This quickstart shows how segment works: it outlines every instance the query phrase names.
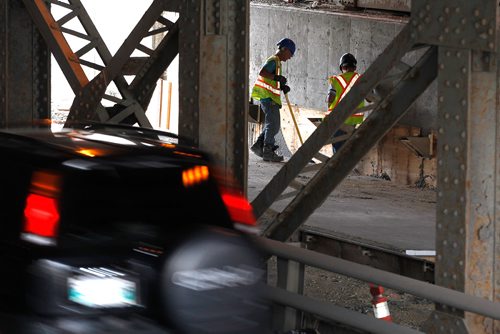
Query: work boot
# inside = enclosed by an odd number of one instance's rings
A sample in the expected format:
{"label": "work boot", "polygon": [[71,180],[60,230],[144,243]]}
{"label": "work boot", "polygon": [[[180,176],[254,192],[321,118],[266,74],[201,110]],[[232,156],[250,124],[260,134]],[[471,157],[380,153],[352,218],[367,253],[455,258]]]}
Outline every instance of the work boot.
{"label": "work boot", "polygon": [[264,145],[263,140],[258,140],[251,146],[250,150],[255,154],[260,157],[263,157],[263,147]]}
{"label": "work boot", "polygon": [[275,153],[276,145],[265,145],[263,149],[263,156],[262,156],[264,161],[279,162],[283,161],[284,160],[283,156],[278,155]]}

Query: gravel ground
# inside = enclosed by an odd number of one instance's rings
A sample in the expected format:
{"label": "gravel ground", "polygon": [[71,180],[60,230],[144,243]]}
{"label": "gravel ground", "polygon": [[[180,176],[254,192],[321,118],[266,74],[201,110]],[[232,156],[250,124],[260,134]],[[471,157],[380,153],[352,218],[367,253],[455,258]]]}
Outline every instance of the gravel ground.
{"label": "gravel ground", "polygon": [[[370,293],[368,283],[341,275],[310,267],[306,267],[304,290],[304,295],[319,300],[326,301],[341,307],[354,311],[373,316],[373,312],[371,302],[372,297]],[[397,324],[419,330],[421,330],[424,323],[431,314],[434,309],[434,303],[428,300],[421,298],[402,292],[389,289],[385,289],[384,296],[388,299],[389,309],[393,322]],[[276,260],[273,256],[268,263],[268,281],[270,285],[276,285]],[[325,324],[321,324],[315,328],[320,330],[321,334],[326,334]],[[314,321],[308,319],[311,324],[307,327],[314,327]]]}

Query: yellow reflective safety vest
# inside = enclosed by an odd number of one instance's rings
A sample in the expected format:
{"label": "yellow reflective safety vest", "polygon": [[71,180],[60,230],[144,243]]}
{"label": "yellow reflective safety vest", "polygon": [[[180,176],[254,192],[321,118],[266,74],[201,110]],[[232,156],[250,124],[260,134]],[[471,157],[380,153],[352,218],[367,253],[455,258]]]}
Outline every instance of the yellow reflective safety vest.
{"label": "yellow reflective safety vest", "polygon": [[[360,77],[359,73],[353,72],[346,72],[339,75],[331,76],[328,80],[331,86],[335,89],[336,93],[335,99],[333,101],[329,106],[327,114],[331,112],[354,85]],[[344,124],[355,125],[362,123],[364,117],[363,113],[356,113],[349,117]],[[361,108],[364,107],[364,102],[363,100],[357,108]]]}
{"label": "yellow reflective safety vest", "polygon": [[[259,101],[263,99],[270,98],[276,103],[281,106],[281,93],[280,86],[279,82],[269,79],[263,77],[258,75],[257,79],[254,85],[251,96],[254,100]],[[266,60],[266,64],[271,61],[275,61],[276,65],[276,75],[281,75],[281,62],[278,56],[271,56]]]}

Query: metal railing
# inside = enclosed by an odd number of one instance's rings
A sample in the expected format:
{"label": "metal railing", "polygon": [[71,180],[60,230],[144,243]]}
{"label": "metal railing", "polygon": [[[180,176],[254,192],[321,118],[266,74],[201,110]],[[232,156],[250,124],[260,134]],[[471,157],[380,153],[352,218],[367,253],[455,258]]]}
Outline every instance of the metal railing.
{"label": "metal railing", "polygon": [[[305,265],[321,269],[408,293],[460,310],[474,313],[494,319],[500,320],[500,304],[481,298],[469,295],[462,292],[435,285],[425,282],[391,273],[364,265],[329,256],[262,237],[257,237],[256,241],[262,247],[263,251],[280,259],[296,263],[295,268],[299,268]],[[277,304],[290,307],[303,312],[317,315],[331,321],[341,323],[354,328],[376,333],[421,333],[415,330],[399,325],[382,321],[356,312],[347,310],[329,303],[312,299],[301,295],[301,285],[303,281],[303,272],[297,276],[301,277],[292,284],[278,277],[278,288],[266,287],[266,291],[270,300]],[[283,319],[282,326],[290,326],[291,322],[286,322],[286,314]]]}

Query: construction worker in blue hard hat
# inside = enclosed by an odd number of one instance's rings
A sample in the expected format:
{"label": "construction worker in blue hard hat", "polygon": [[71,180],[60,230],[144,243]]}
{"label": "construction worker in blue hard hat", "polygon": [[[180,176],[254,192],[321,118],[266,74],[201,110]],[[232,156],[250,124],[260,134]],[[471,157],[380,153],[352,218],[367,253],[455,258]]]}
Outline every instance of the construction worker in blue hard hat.
{"label": "construction worker in blue hard hat", "polygon": [[264,127],[256,142],[252,145],[251,150],[265,161],[279,162],[283,160],[283,156],[278,155],[275,151],[278,147],[275,143],[275,135],[280,131],[280,115],[279,111],[281,107],[281,90],[286,94],[291,90],[287,83],[287,78],[282,75],[281,63],[286,61],[293,57],[296,49],[295,43],[290,38],[283,38],[277,44],[277,50],[275,54],[267,59],[260,71],[253,88],[251,96],[255,101],[259,101],[261,108],[265,114]]}
{"label": "construction worker in blue hard hat", "polygon": [[[339,68],[341,72],[340,74],[331,76],[328,80],[329,84],[329,90],[327,99],[328,101],[328,114],[334,110],[337,105],[355,84],[360,77],[360,74],[356,72],[357,64],[356,58],[350,53],[344,53],[339,60]],[[353,131],[353,129],[363,122],[364,114],[362,113],[356,113],[345,121],[343,126],[334,134],[333,138],[343,136]],[[334,142],[332,146],[334,153],[339,150],[345,141]],[[360,108],[364,106],[364,101],[357,107]]]}

